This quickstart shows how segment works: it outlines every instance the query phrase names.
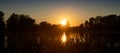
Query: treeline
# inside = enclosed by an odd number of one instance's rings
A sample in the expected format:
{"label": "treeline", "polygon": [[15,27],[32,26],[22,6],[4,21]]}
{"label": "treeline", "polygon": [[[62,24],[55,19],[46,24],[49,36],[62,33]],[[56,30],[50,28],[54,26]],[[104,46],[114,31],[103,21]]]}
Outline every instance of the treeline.
{"label": "treeline", "polygon": [[62,34],[63,30],[66,30],[62,28],[61,29],[61,25],[51,25],[51,24],[46,22],[46,21],[39,23],[41,24],[36,24],[34,19],[33,19],[27,15],[21,14],[23,15],[20,15],[13,13],[5,22],[4,18],[4,14],[1,10],[0,13],[0,53],[10,52],[15,53],[38,53],[43,52],[42,46],[43,48],[44,46],[45,45],[49,43],[47,43],[48,39],[48,38],[55,37],[57,35],[58,35]]}
{"label": "treeline", "polygon": [[120,31],[120,15],[118,16],[114,14],[106,16],[98,16],[94,18],[94,17],[89,18],[89,20],[86,20],[85,23],[81,24],[79,27],[81,31],[87,31],[100,32],[111,32],[109,31],[113,32]]}
{"label": "treeline", "polygon": [[85,21],[85,23],[80,25],[79,27],[69,27],[69,22],[66,26],[62,27],[61,25],[53,25],[49,23],[46,22],[46,21],[39,23],[41,24],[36,24],[34,19],[33,19],[27,15],[20,15],[13,13],[5,22],[4,18],[4,14],[1,10],[0,13],[0,53],[10,52],[13,53],[44,53],[42,52],[46,49],[44,49],[44,46],[48,44],[48,45],[52,45],[50,44],[51,42],[47,43],[49,42],[46,41],[51,40],[47,38],[53,38],[57,36],[55,35],[61,35],[64,31],[68,32],[71,31],[75,32],[73,31],[80,31],[78,32],[85,31],[119,31],[120,29],[120,16],[115,15],[111,15],[100,17],[102,16],[96,16],[98,17],[94,18],[93,17],[88,20],[90,21]]}

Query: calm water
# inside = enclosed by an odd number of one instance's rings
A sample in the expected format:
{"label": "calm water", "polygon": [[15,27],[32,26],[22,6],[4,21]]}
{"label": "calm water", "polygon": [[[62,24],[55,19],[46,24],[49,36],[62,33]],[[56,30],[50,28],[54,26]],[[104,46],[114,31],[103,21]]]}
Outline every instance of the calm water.
{"label": "calm water", "polygon": [[43,43],[42,49],[40,49],[44,52],[42,53],[110,53],[108,52],[119,53],[120,51],[119,52],[120,48],[120,41],[119,37],[120,39],[120,34],[118,33],[67,33],[63,32],[63,34],[59,35],[57,35],[57,36],[53,38],[52,36],[52,38],[48,38],[48,41]]}
{"label": "calm water", "polygon": [[[53,36],[52,38],[51,36],[47,37],[47,36],[39,38],[38,36],[37,42],[33,41],[35,42],[30,44],[33,44],[33,46],[28,44],[25,46],[22,48],[27,48],[22,51],[24,51],[34,53],[119,53],[120,51],[120,34],[118,33],[69,33],[63,32],[62,34]],[[9,45],[8,43],[7,45],[7,40],[9,40],[6,36],[5,38],[5,45],[6,49],[8,44]],[[8,47],[8,53],[10,49]],[[21,53],[21,49],[17,48],[20,50],[19,53],[20,51]],[[12,47],[15,46],[14,44]],[[13,47],[16,48],[18,47]],[[17,46],[19,46],[18,44]],[[28,48],[27,46],[28,45]],[[26,50],[27,49],[29,50]],[[32,51],[29,51],[30,50]]]}

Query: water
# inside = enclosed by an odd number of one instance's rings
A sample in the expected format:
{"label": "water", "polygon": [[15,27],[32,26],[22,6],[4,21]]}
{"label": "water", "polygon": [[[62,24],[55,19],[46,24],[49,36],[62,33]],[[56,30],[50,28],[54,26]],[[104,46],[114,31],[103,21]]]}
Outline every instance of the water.
{"label": "water", "polygon": [[[87,33],[89,32],[81,33],[76,33],[68,32],[64,32],[58,35],[54,35],[50,34],[49,36],[45,36],[45,35],[41,37],[38,37],[36,43],[34,40],[30,45],[28,44],[24,44],[26,45],[22,48],[26,47],[25,48],[29,50],[27,51],[28,50],[22,50],[18,48],[20,53],[21,51],[24,52],[24,51],[34,53],[32,52],[37,53],[112,53],[110,52],[115,53],[119,53],[120,51],[119,52],[120,48],[120,34],[118,33]],[[6,36],[5,41],[6,39],[5,43],[6,47],[8,45],[6,41],[9,40]],[[23,41],[21,44],[24,43]],[[19,45],[15,45],[18,46],[19,48]],[[10,50],[9,48],[8,50]]]}
{"label": "water", "polygon": [[[119,50],[120,48],[120,38],[119,40],[120,34],[118,33],[67,33],[63,32],[63,34],[62,34],[50,39],[48,43],[45,47],[47,49],[43,49],[46,51],[44,52],[51,53],[106,53],[113,52],[117,53],[115,52],[120,52]],[[66,40],[61,40],[61,38],[63,38]],[[62,35],[66,36],[66,38],[61,36],[64,36]]]}

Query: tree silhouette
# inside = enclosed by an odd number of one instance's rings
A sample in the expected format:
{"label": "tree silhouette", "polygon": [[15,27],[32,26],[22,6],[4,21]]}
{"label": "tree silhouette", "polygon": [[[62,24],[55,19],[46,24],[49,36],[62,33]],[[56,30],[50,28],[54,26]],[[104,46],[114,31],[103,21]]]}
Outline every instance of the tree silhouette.
{"label": "tree silhouette", "polygon": [[46,22],[45,20],[43,23],[42,21],[39,25],[39,26],[41,30],[49,31],[51,28],[51,24]]}
{"label": "tree silhouette", "polygon": [[5,46],[4,45],[4,41],[5,33],[4,35],[5,31],[5,27],[4,18],[4,14],[1,10],[0,13],[0,53],[4,51]]}
{"label": "tree silhouette", "polygon": [[[86,26],[84,26],[87,31],[119,31],[120,29],[120,23],[119,25],[120,21],[120,17],[116,15],[112,14],[113,15],[103,16],[98,16],[94,18],[92,17],[88,20],[90,21],[85,21],[84,25]],[[82,25],[82,24],[81,23],[81,25]]]}
{"label": "tree silhouette", "polygon": [[5,26],[4,19],[4,13],[0,11],[0,31],[4,30]]}
{"label": "tree silhouette", "polygon": [[[105,16],[100,16],[92,17],[85,21],[86,22],[79,25],[80,26],[70,27],[69,21],[66,22],[68,23],[64,26],[63,26],[59,24],[53,24],[49,23],[46,21],[40,22],[40,24],[35,24],[35,20],[30,17],[27,15],[22,14],[20,15],[14,13],[8,18],[6,22],[4,22],[4,14],[1,10],[0,13],[0,53],[10,52],[13,53],[43,53],[47,52],[48,53],[53,53],[51,52],[57,53],[61,52],[62,53],[66,52],[71,53],[69,52],[87,53],[89,52],[94,53],[98,53],[98,52],[102,53],[109,52],[111,50],[113,51],[120,48],[113,45],[115,45],[114,43],[118,44],[116,43],[118,42],[119,44],[119,36],[117,36],[117,38],[114,36],[110,36],[113,35],[119,35],[120,31],[120,14],[119,16],[114,14]],[[62,32],[66,32],[67,40],[63,48],[63,46],[60,41],[61,35],[64,33]],[[4,39],[7,39],[7,46],[6,48],[5,46],[6,40]],[[87,49],[87,51],[84,50]],[[65,52],[64,50],[65,48]],[[7,48],[7,51],[6,49]],[[73,50],[75,51],[72,51]]]}
{"label": "tree silhouette", "polygon": [[36,21],[32,19],[27,15],[18,15],[14,13],[13,13],[9,19],[7,21],[7,25],[8,29],[13,30],[25,30],[26,28],[26,30],[31,27],[32,27],[35,22]]}
{"label": "tree silhouette", "polygon": [[85,29],[88,30],[89,28],[89,22],[87,21],[85,21]]}
{"label": "tree silhouette", "polygon": [[9,39],[8,43],[10,48],[12,52],[17,52],[15,51],[19,52],[17,51],[24,53],[26,52],[22,49],[26,49],[27,52],[32,52],[32,47],[34,47],[35,43],[32,43],[36,41],[36,38],[33,38],[36,36],[35,31],[37,29],[34,28],[35,24],[35,20],[31,19],[28,15],[18,15],[14,13],[13,13],[7,21],[7,27],[9,31],[8,39]]}

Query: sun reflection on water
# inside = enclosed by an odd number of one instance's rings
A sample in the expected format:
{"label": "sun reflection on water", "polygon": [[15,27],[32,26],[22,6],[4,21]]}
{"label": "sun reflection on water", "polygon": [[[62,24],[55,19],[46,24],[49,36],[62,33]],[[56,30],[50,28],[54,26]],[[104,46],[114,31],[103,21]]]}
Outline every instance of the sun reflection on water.
{"label": "sun reflection on water", "polygon": [[[73,34],[75,33],[68,34],[64,32],[63,32],[62,36],[61,34],[60,42],[65,45],[68,44],[70,44],[79,43],[77,42],[81,43],[85,43],[86,41],[86,36],[78,34]],[[58,38],[59,38],[59,37],[58,36]]]}
{"label": "sun reflection on water", "polygon": [[64,32],[61,38],[62,43],[65,43],[67,39],[65,32]]}

